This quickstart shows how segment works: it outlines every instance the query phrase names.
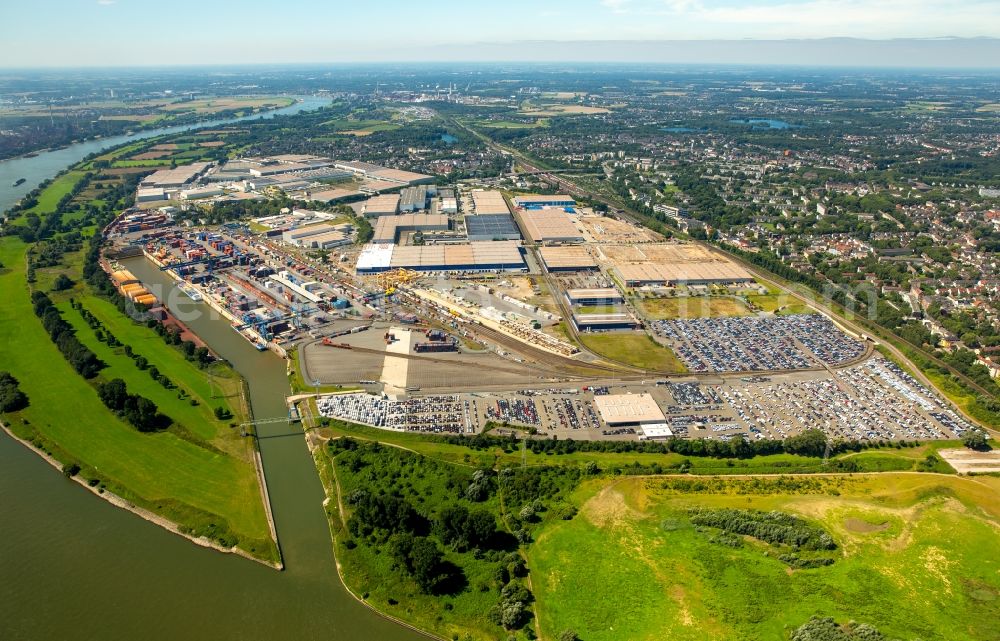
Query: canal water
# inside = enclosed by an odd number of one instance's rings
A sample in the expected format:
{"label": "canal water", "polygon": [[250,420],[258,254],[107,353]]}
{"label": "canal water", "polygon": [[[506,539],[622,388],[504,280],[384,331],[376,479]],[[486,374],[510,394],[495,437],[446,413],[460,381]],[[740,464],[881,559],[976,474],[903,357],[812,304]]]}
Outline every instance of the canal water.
{"label": "canal water", "polygon": [[[40,183],[91,154],[119,145],[143,139],[201,128],[222,126],[245,121],[272,118],[278,115],[289,115],[317,109],[330,104],[330,99],[310,96],[298,97],[296,103],[287,107],[245,117],[214,120],[185,125],[140,131],[130,135],[122,135],[88,141],[71,145],[64,148],[41,152],[31,157],[24,156],[0,161],[0,212],[10,208]],[[16,187],[12,183],[24,177],[26,182]]]}
{"label": "canal water", "polygon": [[[259,442],[286,570],[282,573],[243,558],[206,549],[113,506],[60,475],[33,453],[0,432],[0,637],[3,641],[80,639],[110,641],[202,639],[277,640],[408,641],[426,638],[384,619],[357,603],[344,589],[337,576],[323,502],[324,494],[300,429],[283,422],[259,426]],[[284,361],[270,352],[258,352],[205,304],[193,302],[175,289],[171,279],[142,257],[125,262],[130,270],[160,293],[170,308],[247,379],[256,418],[288,416],[283,399],[288,392]]]}

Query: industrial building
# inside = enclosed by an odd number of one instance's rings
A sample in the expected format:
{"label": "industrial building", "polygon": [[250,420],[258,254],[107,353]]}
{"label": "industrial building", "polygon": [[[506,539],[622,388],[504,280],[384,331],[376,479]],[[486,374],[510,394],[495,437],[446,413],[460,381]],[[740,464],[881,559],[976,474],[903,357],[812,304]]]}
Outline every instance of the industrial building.
{"label": "industrial building", "polygon": [[362,196],[361,192],[357,190],[353,190],[338,188],[325,189],[306,192],[306,200],[324,203],[332,203]]}
{"label": "industrial building", "polygon": [[379,244],[389,244],[398,242],[400,233],[418,231],[440,231],[449,229],[449,220],[447,216],[439,214],[402,214],[397,216],[385,216],[379,217],[373,231],[372,243]]}
{"label": "industrial building", "polygon": [[541,209],[537,210],[520,210],[518,214],[521,220],[526,236],[532,241],[538,243],[580,243],[584,242],[584,237],[569,214],[559,209]]}
{"label": "industrial building", "polygon": [[183,190],[179,193],[182,200],[191,200],[203,198],[207,198],[222,195],[224,192],[222,188],[214,185],[207,186],[199,187]]}
{"label": "industrial building", "polygon": [[165,200],[167,199],[166,193],[163,188],[153,187],[141,187],[137,189],[136,196],[136,202],[153,202]]}
{"label": "industrial building", "polygon": [[593,402],[603,421],[610,426],[624,426],[665,425],[665,415],[651,395],[647,393],[640,394],[620,394],[595,396]]}
{"label": "industrial building", "polygon": [[570,289],[566,291],[566,298],[571,305],[593,306],[598,305],[612,305],[623,304],[624,300],[619,291],[613,288],[601,288],[597,289]]}
{"label": "industrial building", "polygon": [[190,183],[203,174],[213,165],[209,162],[198,162],[169,169],[158,170],[143,179],[138,187],[143,188],[151,187],[167,189],[172,188],[178,188]]}
{"label": "industrial building", "polygon": [[583,332],[588,331],[633,330],[640,327],[639,323],[632,315],[624,313],[602,314],[574,314],[572,318],[577,331]]}
{"label": "industrial building", "polygon": [[434,181],[433,176],[406,171],[388,168],[370,163],[355,161],[335,161],[334,167],[368,179],[394,184],[397,188],[401,185],[410,185],[430,183]]}
{"label": "industrial building", "polygon": [[398,210],[400,199],[399,194],[383,194],[368,199],[363,206],[363,216],[367,218],[378,218],[378,217],[395,215]]}
{"label": "industrial building", "polygon": [[414,186],[405,188],[400,192],[399,201],[399,212],[410,212],[421,211],[427,208],[428,190],[426,186]]}
{"label": "industrial building", "polygon": [[530,194],[516,196],[513,200],[515,206],[519,208],[526,208],[530,209],[534,208],[553,207],[573,207],[577,204],[571,196],[561,194],[555,195],[548,195]]}
{"label": "industrial building", "polygon": [[498,242],[475,242],[463,245],[400,246],[389,244],[370,244],[363,248],[355,269],[360,276],[401,268],[419,271],[444,272],[475,272],[526,271],[527,267],[519,243],[512,241]]}
{"label": "industrial building", "polygon": [[474,212],[478,215],[491,214],[511,214],[505,198],[501,192],[497,191],[472,191],[471,196],[473,203]]}
{"label": "industrial building", "polygon": [[352,240],[351,225],[341,225],[317,224],[286,231],[282,233],[282,241],[299,247],[315,249],[329,249],[350,244]]}
{"label": "industrial building", "polygon": [[268,276],[271,280],[301,297],[313,303],[318,303],[324,299],[312,291],[318,288],[318,283],[311,281],[299,283],[296,278],[287,271],[282,271],[277,274]]}
{"label": "industrial building", "polygon": [[441,197],[438,209],[438,213],[450,214],[454,214],[458,212],[458,202],[456,198],[452,197]]}
{"label": "industrial building", "polygon": [[542,261],[549,272],[572,271],[581,271],[596,270],[598,267],[597,263],[585,247],[575,246],[544,246],[539,249]]}
{"label": "industrial building", "polygon": [[704,261],[696,262],[658,263],[646,262],[618,265],[617,269],[626,287],[656,286],[698,285],[752,283],[755,279],[748,271],[733,262],[725,261]]}
{"label": "industrial building", "polygon": [[521,235],[511,213],[499,213],[497,214],[488,214],[466,215],[465,221],[467,236],[470,241],[521,240]]}

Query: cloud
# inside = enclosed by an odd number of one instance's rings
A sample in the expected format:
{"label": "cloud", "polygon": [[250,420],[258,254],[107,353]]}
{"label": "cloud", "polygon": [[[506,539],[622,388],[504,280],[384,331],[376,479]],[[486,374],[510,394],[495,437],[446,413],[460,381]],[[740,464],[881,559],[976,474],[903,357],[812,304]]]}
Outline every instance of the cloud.
{"label": "cloud", "polygon": [[799,38],[852,37],[875,38],[957,36],[994,37],[1000,34],[1000,2],[994,0],[658,0],[601,0],[602,5],[632,24],[620,24],[621,36],[656,38]]}
{"label": "cloud", "polygon": [[116,4],[116,0],[97,0],[97,4],[103,6],[109,6],[115,4]]}
{"label": "cloud", "polygon": [[601,4],[615,13],[627,13],[629,4],[631,0],[601,0]]}

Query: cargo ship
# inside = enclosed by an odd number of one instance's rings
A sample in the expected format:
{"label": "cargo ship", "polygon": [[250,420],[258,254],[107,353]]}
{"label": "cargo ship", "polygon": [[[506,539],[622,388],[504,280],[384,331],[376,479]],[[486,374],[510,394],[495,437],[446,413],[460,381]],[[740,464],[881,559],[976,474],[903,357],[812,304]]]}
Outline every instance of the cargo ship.
{"label": "cargo ship", "polygon": [[12,185],[12,187],[17,187],[26,182],[26,178],[18,178]]}
{"label": "cargo ship", "polygon": [[247,340],[259,351],[264,351],[268,349],[267,343],[260,338],[256,333],[246,329],[240,330],[236,324],[231,327]]}
{"label": "cargo ship", "polygon": [[202,294],[190,286],[179,285],[178,289],[194,301],[198,302],[203,300]]}

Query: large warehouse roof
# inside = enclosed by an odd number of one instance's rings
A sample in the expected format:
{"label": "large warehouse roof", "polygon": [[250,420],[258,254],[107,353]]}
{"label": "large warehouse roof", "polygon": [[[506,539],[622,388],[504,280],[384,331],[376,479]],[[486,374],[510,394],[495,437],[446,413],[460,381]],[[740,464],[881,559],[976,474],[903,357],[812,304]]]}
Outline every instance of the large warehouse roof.
{"label": "large warehouse roof", "polygon": [[473,191],[471,194],[474,206],[474,210],[476,214],[509,214],[510,210],[502,193],[498,191]]}
{"label": "large warehouse roof", "polygon": [[571,196],[563,194],[550,195],[536,194],[525,194],[514,197],[514,204],[519,207],[537,205],[548,205],[571,204],[575,204],[575,199]]}
{"label": "large warehouse roof", "polygon": [[543,261],[549,270],[577,270],[596,269],[598,265],[585,247],[576,247],[554,246],[552,247],[541,247],[540,252]]}
{"label": "large warehouse roof", "polygon": [[365,202],[363,211],[365,216],[370,217],[389,215],[394,215],[397,211],[400,198],[399,194],[385,194],[371,197]]}
{"label": "large warehouse roof", "polygon": [[209,162],[197,162],[170,169],[164,169],[158,170],[143,179],[141,184],[145,186],[160,187],[169,187],[180,186],[189,182],[202,173],[213,163]]}
{"label": "large warehouse roof", "polygon": [[568,299],[573,302],[581,300],[621,301],[623,298],[620,292],[614,288],[593,288],[589,289],[568,289],[566,292]]}
{"label": "large warehouse roof", "polygon": [[467,234],[471,238],[481,238],[486,240],[499,239],[520,239],[520,233],[512,216],[508,213],[501,213],[497,214],[488,214],[470,215],[465,217],[465,222]]}
{"label": "large warehouse roof", "polygon": [[395,243],[401,231],[431,230],[448,230],[449,222],[448,216],[441,214],[404,214],[393,216],[380,216],[375,226],[372,241],[376,243]]}
{"label": "large warehouse roof", "polygon": [[604,421],[609,425],[645,423],[662,423],[666,420],[664,414],[650,394],[621,394],[615,395],[594,396],[594,404]]}
{"label": "large warehouse roof", "polygon": [[405,268],[428,271],[466,271],[480,269],[523,269],[525,265],[519,243],[514,241],[487,242],[472,242],[465,245],[442,245],[402,246],[370,244],[364,248],[357,262],[357,272],[362,273],[372,273],[393,268]]}
{"label": "large warehouse roof", "polygon": [[521,211],[519,214],[524,225],[526,234],[533,242],[583,242],[583,236],[577,229],[573,219],[565,211],[555,209]]}
{"label": "large warehouse roof", "polygon": [[732,262],[714,261],[710,262],[652,263],[619,264],[618,270],[625,281],[629,283],[683,283],[738,282],[752,280],[752,275],[742,267]]}

